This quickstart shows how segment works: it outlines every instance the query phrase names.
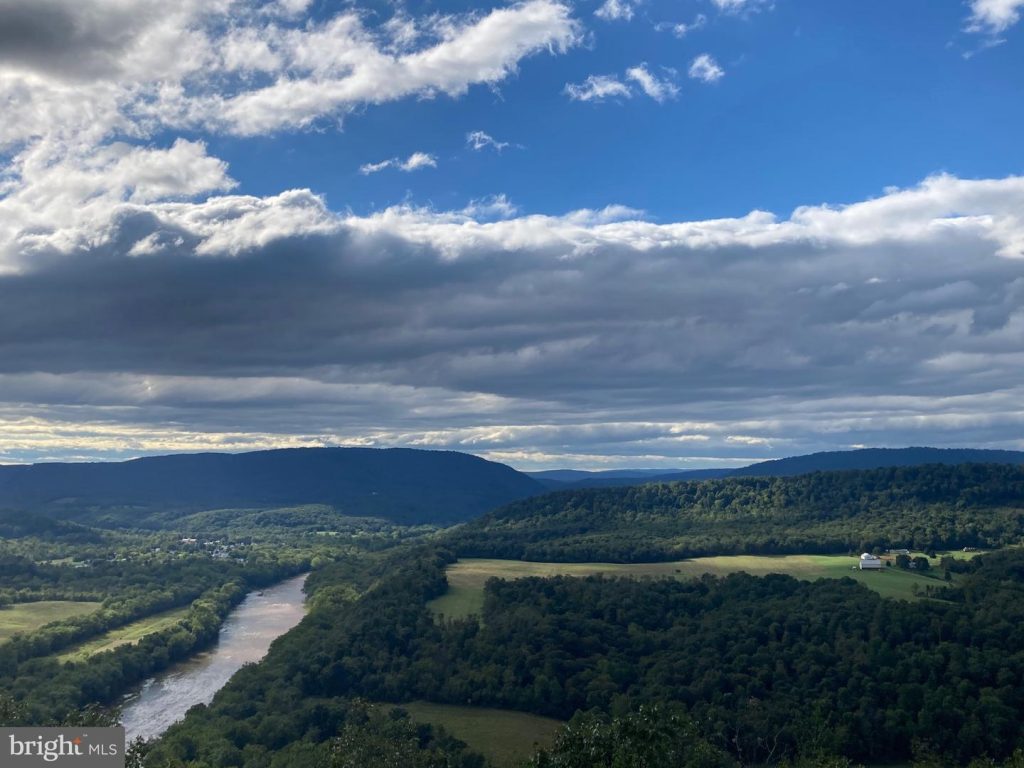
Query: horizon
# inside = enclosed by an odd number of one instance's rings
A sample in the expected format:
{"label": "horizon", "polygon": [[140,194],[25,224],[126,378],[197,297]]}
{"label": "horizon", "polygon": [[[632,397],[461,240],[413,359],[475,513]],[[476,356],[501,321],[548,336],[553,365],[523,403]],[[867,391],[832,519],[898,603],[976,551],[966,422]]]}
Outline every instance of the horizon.
{"label": "horizon", "polygon": [[[862,446],[841,451],[821,451],[808,454],[793,454],[770,457],[749,462],[742,459],[722,460],[718,464],[710,463],[717,460],[709,458],[707,465],[698,467],[672,466],[657,467],[633,466],[597,466],[583,467],[575,466],[541,467],[537,468],[520,466],[505,462],[498,462],[526,475],[541,472],[572,471],[590,473],[625,471],[656,472],[663,471],[667,473],[697,471],[708,469],[740,469],[760,463],[818,455],[824,453],[843,453],[864,451],[945,450],[1005,450],[963,446],[941,447],[917,445],[903,446]],[[237,451],[203,451],[148,454],[121,458],[71,460],[65,461],[44,459],[36,462],[12,463],[0,463],[0,467],[29,466],[36,464],[71,463],[122,463],[140,459],[190,455],[234,455],[279,450],[328,449],[344,449],[359,448],[373,450],[396,449],[453,452],[447,448],[406,448],[402,446],[383,446],[306,445],[283,448],[265,448]],[[453,451],[489,461],[497,461],[468,451]]]}
{"label": "horizon", "polygon": [[484,3],[335,4],[319,0],[184,0],[171,8],[152,0],[9,0],[0,6],[0,94],[6,119],[0,129],[0,463],[107,460],[180,452],[239,451],[319,444],[458,450],[524,468],[704,468],[878,444],[1024,450],[1024,214],[1024,98],[1024,0],[916,0],[843,4],[798,0],[533,0]]}

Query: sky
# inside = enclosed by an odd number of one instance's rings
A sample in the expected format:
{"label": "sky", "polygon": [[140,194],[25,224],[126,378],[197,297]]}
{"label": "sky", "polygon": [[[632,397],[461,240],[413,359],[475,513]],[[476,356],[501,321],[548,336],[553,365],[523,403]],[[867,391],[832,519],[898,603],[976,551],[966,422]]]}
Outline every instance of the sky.
{"label": "sky", "polygon": [[325,445],[463,450],[524,469],[736,466],[767,458],[865,446],[1024,447],[1024,0],[528,0],[512,3],[297,0],[0,0],[0,463],[121,459],[159,453]]}

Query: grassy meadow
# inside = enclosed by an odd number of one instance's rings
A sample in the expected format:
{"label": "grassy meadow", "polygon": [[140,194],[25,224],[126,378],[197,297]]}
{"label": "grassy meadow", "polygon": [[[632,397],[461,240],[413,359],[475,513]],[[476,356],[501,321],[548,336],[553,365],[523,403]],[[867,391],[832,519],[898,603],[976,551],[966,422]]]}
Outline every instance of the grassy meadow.
{"label": "grassy meadow", "polygon": [[149,634],[167,629],[182,620],[190,608],[184,607],[156,614],[107,632],[100,636],[72,647],[56,657],[61,662],[80,662],[96,654],[129,644],[133,644]]}
{"label": "grassy meadow", "polygon": [[80,601],[37,601],[39,602],[16,603],[0,610],[0,643],[17,633],[32,631],[49,623],[92,613],[100,608],[101,603]]}
{"label": "grassy meadow", "polygon": [[494,709],[446,705],[422,702],[401,705],[415,721],[443,727],[450,733],[465,743],[473,750],[482,754],[497,768],[510,768],[519,764],[533,754],[539,746],[549,747],[562,722],[552,719],[514,711]]}
{"label": "grassy meadow", "polygon": [[[774,556],[741,555],[709,557],[671,562],[633,564],[532,562],[495,559],[462,559],[446,568],[449,592],[428,604],[434,613],[454,618],[480,613],[483,605],[483,586],[488,578],[514,579],[534,576],[545,577],[560,575],[583,577],[596,574],[637,578],[694,578],[705,574],[724,575],[736,572],[745,572],[755,575],[782,573],[806,580],[849,577],[864,584],[886,598],[915,600],[914,585],[921,589],[942,584],[938,557],[931,560],[933,568],[930,576],[915,571],[886,567],[879,571],[860,571],[857,567],[859,557],[844,555],[796,555]],[[968,558],[980,553],[941,553]]]}

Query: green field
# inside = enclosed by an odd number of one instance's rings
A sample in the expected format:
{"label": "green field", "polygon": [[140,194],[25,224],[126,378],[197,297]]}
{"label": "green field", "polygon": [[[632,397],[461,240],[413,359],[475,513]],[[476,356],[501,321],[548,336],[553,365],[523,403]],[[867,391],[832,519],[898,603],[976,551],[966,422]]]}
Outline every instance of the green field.
{"label": "green field", "polygon": [[91,613],[99,609],[102,603],[96,602],[62,601],[37,601],[39,602],[19,603],[0,609],[0,643],[16,633],[30,631],[37,629],[45,624]]}
{"label": "green field", "polygon": [[530,757],[541,746],[550,747],[555,734],[562,724],[556,720],[519,712],[504,710],[434,704],[425,701],[399,705],[416,721],[442,727],[469,746],[473,750],[483,755],[497,768],[511,767]]}
{"label": "green field", "polygon": [[88,641],[72,647],[56,657],[60,662],[80,662],[96,654],[129,644],[134,644],[146,635],[166,629],[181,621],[190,609],[186,607],[164,612],[133,622]]}
{"label": "green field", "polygon": [[[480,613],[483,605],[483,585],[489,577],[512,579],[534,576],[546,577],[558,575],[585,576],[599,574],[628,577],[695,578],[707,573],[721,575],[742,571],[755,575],[782,573],[806,580],[849,577],[862,583],[885,597],[900,599],[916,599],[913,590],[915,584],[922,590],[926,585],[939,586],[944,585],[937,567],[940,559],[932,559],[933,576],[926,576],[914,571],[886,567],[879,571],[861,571],[855,568],[859,558],[842,555],[788,555],[784,556],[725,556],[698,558],[682,561],[638,564],[530,562],[494,559],[463,559],[449,566],[446,571],[449,587],[446,594],[430,602],[429,607],[434,613],[454,618]],[[961,557],[972,557],[979,553],[946,553]]]}

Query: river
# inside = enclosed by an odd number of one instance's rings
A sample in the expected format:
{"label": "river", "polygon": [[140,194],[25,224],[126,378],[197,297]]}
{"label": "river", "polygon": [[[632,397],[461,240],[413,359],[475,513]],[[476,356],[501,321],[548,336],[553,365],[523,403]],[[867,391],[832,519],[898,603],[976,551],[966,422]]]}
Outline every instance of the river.
{"label": "river", "polygon": [[273,640],[296,625],[305,615],[303,585],[308,574],[303,574],[258,592],[252,592],[229,614],[222,626],[215,646],[171,667],[147,681],[136,691],[125,698],[122,711],[122,721],[129,741],[139,736],[147,740],[158,736],[174,723],[183,718],[188,709],[199,703],[209,703],[217,692],[242,665],[262,659]]}

